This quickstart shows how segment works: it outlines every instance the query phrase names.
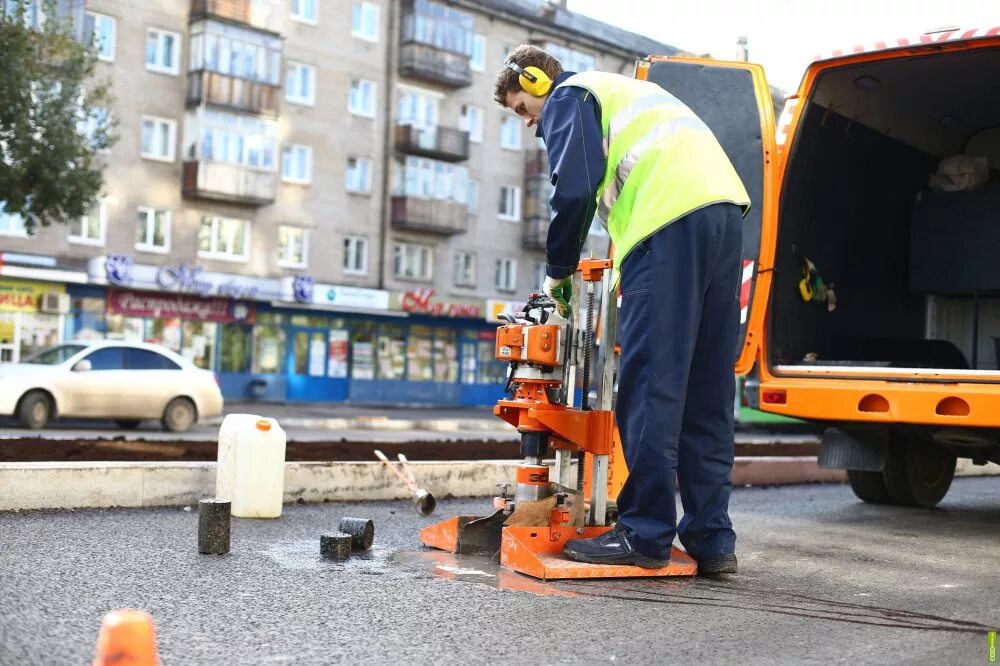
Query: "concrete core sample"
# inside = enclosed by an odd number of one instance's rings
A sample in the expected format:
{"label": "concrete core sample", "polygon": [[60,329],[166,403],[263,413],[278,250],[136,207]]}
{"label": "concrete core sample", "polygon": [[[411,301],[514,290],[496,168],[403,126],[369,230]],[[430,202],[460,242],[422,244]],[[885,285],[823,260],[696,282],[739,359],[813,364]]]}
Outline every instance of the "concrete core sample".
{"label": "concrete core sample", "polygon": [[326,559],[344,560],[350,557],[352,549],[352,535],[339,533],[321,535],[320,540],[320,554]]}
{"label": "concrete core sample", "polygon": [[348,517],[343,517],[339,523],[338,530],[342,533],[349,534],[352,538],[352,547],[362,550],[367,550],[371,548],[374,537],[374,524],[372,520],[368,519]]}
{"label": "concrete core sample", "polygon": [[198,545],[200,553],[224,555],[230,553],[231,502],[212,499],[203,499],[199,501],[198,512],[199,521],[198,530]]}

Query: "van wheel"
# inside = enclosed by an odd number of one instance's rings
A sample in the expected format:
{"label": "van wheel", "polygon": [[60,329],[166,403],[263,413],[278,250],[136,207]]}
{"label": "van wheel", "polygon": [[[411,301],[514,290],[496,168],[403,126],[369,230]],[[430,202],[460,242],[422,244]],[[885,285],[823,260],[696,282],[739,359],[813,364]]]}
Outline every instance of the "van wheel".
{"label": "van wheel", "polygon": [[21,423],[27,428],[34,430],[39,430],[45,427],[52,415],[52,406],[48,396],[43,391],[31,391],[22,398],[18,410],[18,417]]}
{"label": "van wheel", "polygon": [[166,407],[162,420],[163,426],[168,430],[172,432],[183,432],[189,429],[195,421],[196,417],[196,412],[194,404],[187,398],[175,398]]}
{"label": "van wheel", "polygon": [[855,495],[860,499],[866,502],[876,504],[893,504],[893,500],[886,486],[882,471],[878,472],[855,470],[847,470],[848,479]]}
{"label": "van wheel", "polygon": [[957,459],[952,452],[928,440],[917,438],[909,438],[898,435],[890,438],[884,469],[882,473],[888,492],[895,504],[928,508],[936,506],[945,496],[953,480]]}

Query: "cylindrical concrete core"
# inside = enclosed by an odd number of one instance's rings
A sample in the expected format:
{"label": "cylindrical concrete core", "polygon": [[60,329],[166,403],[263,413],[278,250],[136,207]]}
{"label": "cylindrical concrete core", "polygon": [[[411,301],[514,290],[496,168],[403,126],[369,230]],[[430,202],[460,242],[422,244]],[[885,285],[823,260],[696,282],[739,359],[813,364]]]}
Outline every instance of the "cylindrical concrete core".
{"label": "cylindrical concrete core", "polygon": [[221,555],[230,553],[231,502],[212,499],[203,499],[199,501],[198,512],[199,521],[198,532],[198,542],[199,552],[203,554],[216,554]]}
{"label": "cylindrical concrete core", "polygon": [[352,547],[362,550],[367,550],[371,548],[374,537],[374,524],[372,520],[359,518],[347,517],[343,517],[339,523],[338,530],[343,533],[348,534],[352,537]]}
{"label": "cylindrical concrete core", "polygon": [[321,535],[320,540],[320,552],[322,556],[329,559],[344,560],[350,557],[352,550],[352,535],[338,532],[333,534]]}
{"label": "cylindrical concrete core", "polygon": [[532,465],[522,464],[517,469],[516,474],[515,503],[523,501],[536,501],[548,497],[548,481],[549,467],[542,465]]}

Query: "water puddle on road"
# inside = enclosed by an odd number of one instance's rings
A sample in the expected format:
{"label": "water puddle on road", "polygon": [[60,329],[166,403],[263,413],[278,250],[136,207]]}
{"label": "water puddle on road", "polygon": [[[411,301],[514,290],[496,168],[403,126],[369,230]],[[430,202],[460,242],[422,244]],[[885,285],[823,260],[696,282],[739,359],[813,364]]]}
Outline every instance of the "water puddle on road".
{"label": "water puddle on road", "polygon": [[323,558],[319,551],[319,539],[282,541],[271,544],[261,553],[268,559],[281,568],[289,570],[318,571],[350,567],[351,570],[359,573],[380,574],[386,570],[386,561],[389,554],[388,550],[375,547],[367,551],[354,551],[349,559],[341,561]]}
{"label": "water puddle on road", "polygon": [[561,588],[503,568],[497,563],[483,556],[459,555],[436,550],[425,550],[421,551],[399,551],[390,555],[389,562],[401,564],[410,568],[428,572],[439,578],[490,586],[497,589],[519,591],[539,595],[577,597],[579,593]]}

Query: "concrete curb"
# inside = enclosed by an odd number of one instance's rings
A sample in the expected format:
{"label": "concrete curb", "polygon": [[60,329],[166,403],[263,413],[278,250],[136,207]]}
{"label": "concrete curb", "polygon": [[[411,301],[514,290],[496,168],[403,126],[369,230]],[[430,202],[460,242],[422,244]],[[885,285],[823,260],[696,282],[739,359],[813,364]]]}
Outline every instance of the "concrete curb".
{"label": "concrete curb", "polygon": [[[517,432],[514,427],[498,419],[434,419],[424,420],[398,419],[376,416],[361,416],[349,418],[312,418],[294,417],[278,419],[279,424],[286,429],[296,428],[309,429],[394,431],[421,430],[437,432],[454,432],[467,431],[505,433]],[[215,417],[203,420],[203,425],[221,426],[224,417]]]}
{"label": "concrete curb", "polygon": [[[215,462],[94,462],[90,463],[0,463],[0,487],[6,489],[0,497],[0,511],[113,507],[179,506],[196,504],[198,500],[215,495]],[[380,468],[380,462],[295,462],[285,464],[284,502],[359,501],[406,499],[411,496],[400,483]],[[513,483],[517,461],[500,460],[496,461],[417,461],[411,463],[419,484],[438,497],[488,497],[493,495],[499,482]],[[847,481],[845,471],[820,469],[813,457],[755,457],[736,459],[732,484],[737,487]],[[961,460],[955,476],[1000,475],[1000,465],[975,466],[969,461]]]}

